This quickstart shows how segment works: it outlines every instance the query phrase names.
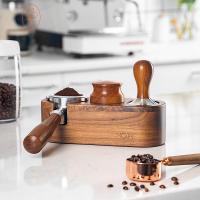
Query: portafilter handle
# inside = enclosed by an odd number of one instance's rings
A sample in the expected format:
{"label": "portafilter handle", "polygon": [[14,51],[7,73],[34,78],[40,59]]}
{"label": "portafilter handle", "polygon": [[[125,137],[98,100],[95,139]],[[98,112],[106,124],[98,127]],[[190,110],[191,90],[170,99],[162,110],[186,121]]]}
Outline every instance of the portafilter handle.
{"label": "portafilter handle", "polygon": [[77,103],[86,102],[87,100],[88,99],[82,96],[61,96],[53,95],[46,98],[51,102],[53,102],[56,106],[57,104],[57,110],[54,110],[49,117],[31,131],[28,135],[24,140],[23,144],[25,149],[30,153],[34,154],[39,153],[42,149],[47,143],[49,139],[53,134],[53,133],[58,126],[61,122],[61,120],[62,116],[66,117],[67,113],[67,104],[70,103]]}
{"label": "portafilter handle", "polygon": [[32,130],[25,138],[23,142],[24,148],[30,153],[35,154],[40,152],[47,143],[49,139],[53,134],[53,133],[60,123],[61,121],[61,117],[66,110],[64,109],[60,109],[62,110],[55,110],[50,116],[50,117],[45,120]]}

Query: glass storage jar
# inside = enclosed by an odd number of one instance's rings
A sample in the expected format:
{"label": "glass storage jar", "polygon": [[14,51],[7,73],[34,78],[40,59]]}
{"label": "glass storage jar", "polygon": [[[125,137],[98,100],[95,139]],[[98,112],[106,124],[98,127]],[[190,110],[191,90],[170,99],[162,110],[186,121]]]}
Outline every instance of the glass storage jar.
{"label": "glass storage jar", "polygon": [[20,78],[20,50],[19,43],[15,41],[7,40],[0,40],[0,123],[7,122],[15,121],[20,115],[20,93],[21,89]]}

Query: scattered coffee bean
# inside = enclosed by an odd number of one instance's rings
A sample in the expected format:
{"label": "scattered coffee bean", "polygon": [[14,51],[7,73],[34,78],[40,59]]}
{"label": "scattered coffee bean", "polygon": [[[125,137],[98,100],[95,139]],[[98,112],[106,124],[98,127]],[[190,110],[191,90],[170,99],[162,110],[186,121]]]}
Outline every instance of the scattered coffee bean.
{"label": "scattered coffee bean", "polygon": [[143,189],[145,188],[145,185],[140,185],[140,188]]}
{"label": "scattered coffee bean", "polygon": [[129,189],[126,185],[125,187],[124,185],[123,190],[129,190]]}
{"label": "scattered coffee bean", "polygon": [[136,186],[136,183],[132,182],[131,181],[130,186]]}
{"label": "scattered coffee bean", "polygon": [[174,185],[179,185],[179,182],[178,181],[174,181]]}
{"label": "scattered coffee bean", "polygon": [[161,185],[159,186],[161,189],[165,189],[167,187],[165,185]]}
{"label": "scattered coffee bean", "polygon": [[178,178],[176,177],[172,177],[171,180],[174,181],[178,181]]}
{"label": "scattered coffee bean", "polygon": [[122,184],[123,185],[127,185],[128,184],[127,181],[123,181]]}
{"label": "scattered coffee bean", "polygon": [[114,185],[112,184],[108,184],[107,187],[110,188],[114,187]]}
{"label": "scattered coffee bean", "polygon": [[146,192],[149,192],[149,189],[148,188],[144,188],[145,193]]}
{"label": "scattered coffee bean", "polygon": [[150,182],[151,187],[152,186],[155,185],[155,182]]}
{"label": "scattered coffee bean", "polygon": [[137,186],[136,185],[134,189],[136,189],[134,190],[138,192],[139,190],[140,192],[140,188]]}

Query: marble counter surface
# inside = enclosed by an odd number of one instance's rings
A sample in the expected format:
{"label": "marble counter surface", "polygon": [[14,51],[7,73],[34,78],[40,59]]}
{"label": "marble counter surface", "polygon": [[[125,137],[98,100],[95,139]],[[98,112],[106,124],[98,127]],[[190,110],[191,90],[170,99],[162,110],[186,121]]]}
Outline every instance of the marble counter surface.
{"label": "marble counter surface", "polygon": [[[23,139],[27,134],[40,120],[40,113],[39,108],[31,108],[23,110],[21,119],[17,123],[0,124],[0,132],[1,136],[0,145],[0,198],[4,200],[9,200],[13,199],[18,200],[42,200],[46,199],[51,200],[62,200],[66,199],[75,200],[109,200],[132,199],[179,199],[197,199],[200,195],[200,166],[189,166],[167,167],[165,175],[161,181],[154,186],[145,185],[150,189],[149,193],[141,192],[135,192],[133,188],[128,191],[122,190],[121,182],[127,179],[125,175],[125,159],[133,154],[151,153],[158,158],[162,158],[167,155],[175,155],[200,152],[200,110],[198,106],[200,94],[191,94],[183,96],[173,96],[163,97],[167,102],[168,107],[167,112],[167,143],[163,146],[152,148],[110,147],[106,146],[51,144],[49,142],[42,152],[36,155],[31,155],[25,152],[22,145]],[[177,176],[180,181],[180,185],[174,186],[170,180],[170,176]],[[162,183],[168,187],[162,191],[158,186]],[[114,184],[114,188],[106,188],[109,183]]]}

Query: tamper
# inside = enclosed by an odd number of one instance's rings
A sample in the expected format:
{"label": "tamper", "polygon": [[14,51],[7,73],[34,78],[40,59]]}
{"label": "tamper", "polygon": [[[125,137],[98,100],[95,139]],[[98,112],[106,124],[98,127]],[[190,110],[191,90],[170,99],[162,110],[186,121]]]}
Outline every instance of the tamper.
{"label": "tamper", "polygon": [[153,73],[153,67],[151,63],[149,61],[145,60],[141,60],[135,63],[133,68],[135,80],[136,80],[137,88],[137,97],[135,101],[134,100],[133,105],[150,105],[148,106],[156,105],[157,103],[149,97],[149,88]]}

